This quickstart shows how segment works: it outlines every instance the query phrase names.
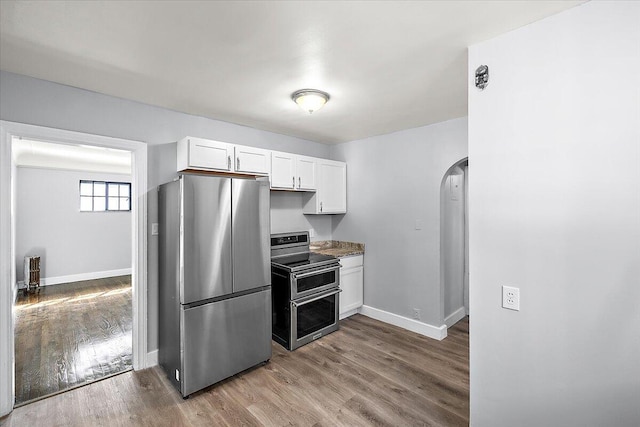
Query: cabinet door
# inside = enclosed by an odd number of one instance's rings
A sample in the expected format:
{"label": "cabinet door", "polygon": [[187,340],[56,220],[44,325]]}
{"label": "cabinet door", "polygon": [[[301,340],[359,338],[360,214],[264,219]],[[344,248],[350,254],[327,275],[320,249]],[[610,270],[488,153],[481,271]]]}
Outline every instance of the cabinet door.
{"label": "cabinet door", "polygon": [[316,190],[316,176],[317,160],[314,158],[302,156],[298,156],[296,160],[296,167],[297,177],[296,188],[300,190]]}
{"label": "cabinet door", "polygon": [[288,153],[276,152],[272,152],[271,157],[271,188],[288,189],[295,189],[295,155]]}
{"label": "cabinet door", "polygon": [[270,170],[270,153],[269,151],[251,147],[241,146],[235,146],[235,162],[234,166],[235,172],[255,174],[268,175]]}
{"label": "cabinet door", "polygon": [[231,171],[231,164],[233,153],[233,146],[229,144],[222,142],[197,138],[189,138],[189,148],[188,159],[189,167],[214,170],[227,171]]}
{"label": "cabinet door", "polygon": [[363,305],[363,266],[357,266],[359,267],[345,268],[341,269],[340,282],[340,287],[342,290],[340,297],[340,315],[342,315],[349,311],[357,309]]}
{"label": "cabinet door", "polygon": [[319,213],[346,213],[346,164],[342,162],[324,161],[319,161],[319,181],[317,191],[319,207],[318,208]]}

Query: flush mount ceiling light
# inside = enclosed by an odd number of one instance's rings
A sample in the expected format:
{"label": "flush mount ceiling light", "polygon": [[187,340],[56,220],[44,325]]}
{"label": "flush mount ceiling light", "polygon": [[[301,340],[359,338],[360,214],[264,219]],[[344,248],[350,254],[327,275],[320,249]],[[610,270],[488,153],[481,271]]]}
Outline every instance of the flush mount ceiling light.
{"label": "flush mount ceiling light", "polygon": [[311,114],[315,111],[321,109],[330,98],[329,94],[325,92],[319,90],[313,89],[302,89],[297,91],[292,94],[292,100],[298,104],[303,110],[307,111]]}

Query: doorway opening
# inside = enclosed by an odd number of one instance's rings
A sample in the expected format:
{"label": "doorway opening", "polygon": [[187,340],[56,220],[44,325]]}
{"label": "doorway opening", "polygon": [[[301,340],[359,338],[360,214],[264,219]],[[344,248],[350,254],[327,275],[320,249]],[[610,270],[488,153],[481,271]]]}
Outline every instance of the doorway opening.
{"label": "doorway opening", "polygon": [[13,137],[11,142],[15,169],[15,262],[18,290],[14,306],[15,402],[18,406],[132,369],[132,329],[131,244],[132,240],[131,183],[131,151],[86,145],[78,146]]}
{"label": "doorway opening", "polygon": [[[6,415],[25,398],[16,395],[18,385],[15,340],[20,332],[13,315],[15,309],[16,319],[31,306],[40,310],[69,302],[81,306],[103,297],[119,297],[131,314],[131,325],[129,329],[120,322],[102,318],[97,328],[104,332],[119,327],[129,333],[104,346],[122,346],[131,348],[129,360],[116,362],[122,366],[127,364],[137,370],[147,366],[146,285],[146,193],[147,147],[145,143],[25,124],[0,121],[0,230],[5,237],[0,242],[0,363],[0,416]],[[43,262],[40,293],[25,295],[36,299],[27,300],[21,309],[18,304],[19,288],[18,277],[22,277],[23,259],[19,259],[16,237],[18,200],[22,200],[23,194],[18,194],[18,189],[24,190],[19,184],[19,171],[12,142],[18,140],[52,143],[74,149],[94,150],[100,152],[99,158],[107,151],[125,151],[130,163],[130,184],[128,198],[124,187],[112,187],[112,207],[123,203],[123,211],[130,204],[125,227],[129,230],[128,253],[128,268],[110,270],[113,277],[106,282],[99,282],[100,277],[83,276],[83,272],[66,274],[52,271],[54,253],[47,249],[37,254]],[[59,357],[54,367],[59,381],[65,379],[69,383],[88,362],[77,354],[75,358],[54,350]],[[48,222],[54,210],[65,204],[61,197],[40,207],[38,221]],[[82,315],[80,320],[71,316],[65,321],[81,323],[71,336],[78,336],[80,344],[86,342],[89,336],[83,328],[87,323],[87,315]],[[59,296],[65,286],[84,289],[73,295]],[[84,180],[119,185],[127,180],[96,179]],[[36,326],[29,326],[25,338],[37,340]],[[77,181],[76,208],[80,210],[80,180]],[[87,261],[78,256],[69,264],[84,265]],[[53,240],[72,244],[72,240],[63,235]],[[43,379],[42,373],[32,373],[36,381]],[[83,286],[61,284],[77,282],[84,279]],[[34,253],[39,247],[34,245],[26,250]],[[115,198],[115,189],[124,191]],[[61,195],[61,191],[51,191],[54,196]],[[46,327],[51,327],[52,321],[45,321]],[[100,201],[92,200],[96,204],[100,208]],[[101,239],[94,243],[100,247]],[[75,372],[70,368],[73,360]],[[66,154],[67,161],[73,156]],[[47,224],[52,230],[55,225]],[[90,216],[92,212],[83,212]],[[48,286],[57,281],[56,285]]]}
{"label": "doorway opening", "polygon": [[443,323],[449,328],[469,315],[469,281],[468,216],[468,159],[464,158],[452,165],[445,174],[442,181],[440,198],[441,202],[441,222],[440,227],[441,245],[441,279]]}

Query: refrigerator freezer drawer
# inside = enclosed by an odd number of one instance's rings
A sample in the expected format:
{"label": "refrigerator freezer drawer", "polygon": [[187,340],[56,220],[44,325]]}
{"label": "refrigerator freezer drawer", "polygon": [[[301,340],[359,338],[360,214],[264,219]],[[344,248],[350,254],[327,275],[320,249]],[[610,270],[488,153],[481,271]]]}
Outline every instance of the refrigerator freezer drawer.
{"label": "refrigerator freezer drawer", "polygon": [[183,364],[181,384],[181,394],[185,396],[222,380],[271,358],[271,289],[265,290],[196,307],[181,310],[183,345]]}

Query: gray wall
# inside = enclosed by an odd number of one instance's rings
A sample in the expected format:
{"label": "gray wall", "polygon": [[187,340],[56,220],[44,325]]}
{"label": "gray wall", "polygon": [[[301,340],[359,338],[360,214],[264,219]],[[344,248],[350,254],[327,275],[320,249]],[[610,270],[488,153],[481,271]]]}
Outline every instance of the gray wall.
{"label": "gray wall", "polygon": [[331,240],[331,217],[324,215],[301,215],[304,193],[297,192],[277,191],[271,191],[271,232],[275,233],[295,231],[314,230],[315,236],[310,237],[312,241],[327,240]]}
{"label": "gray wall", "polygon": [[25,254],[41,256],[41,279],[72,275],[127,269],[131,268],[131,239],[132,221],[131,212],[79,212],[79,183],[80,179],[131,182],[130,175],[121,175],[23,167],[17,167],[16,190],[16,266],[17,280],[23,280],[23,263]]}
{"label": "gray wall", "polygon": [[[413,308],[420,308],[423,322],[438,327],[443,324],[442,301],[440,278],[440,188],[445,173],[453,164],[467,156],[467,119],[461,118],[437,124],[332,146],[331,157],[347,162],[347,202],[348,214],[334,216],[332,237],[337,240],[357,241],[366,244],[364,298],[366,305],[412,319]],[[421,223],[421,230],[415,230],[416,220]]]}
{"label": "gray wall", "polygon": [[[251,146],[312,156],[327,158],[329,154],[328,146],[306,140],[173,111],[11,73],[0,71],[0,119],[4,120],[141,141],[148,143],[148,226],[157,221],[157,186],[176,177],[175,141],[187,135],[219,140]],[[157,240],[149,231],[148,256],[148,351],[157,349]],[[317,218],[315,227],[323,230],[330,227],[331,217]],[[295,217],[296,222],[303,223],[304,219],[301,212],[298,216],[286,209],[282,212],[285,218]],[[277,223],[282,223],[278,209],[272,213]]]}
{"label": "gray wall", "polygon": [[[471,424],[475,426],[637,426],[640,422],[640,125],[640,2],[590,2],[470,48],[469,58],[469,107],[471,314],[470,347]],[[520,287],[520,311],[501,309],[501,285]],[[491,82],[483,92],[473,88],[473,71],[481,64],[489,65]]]}

